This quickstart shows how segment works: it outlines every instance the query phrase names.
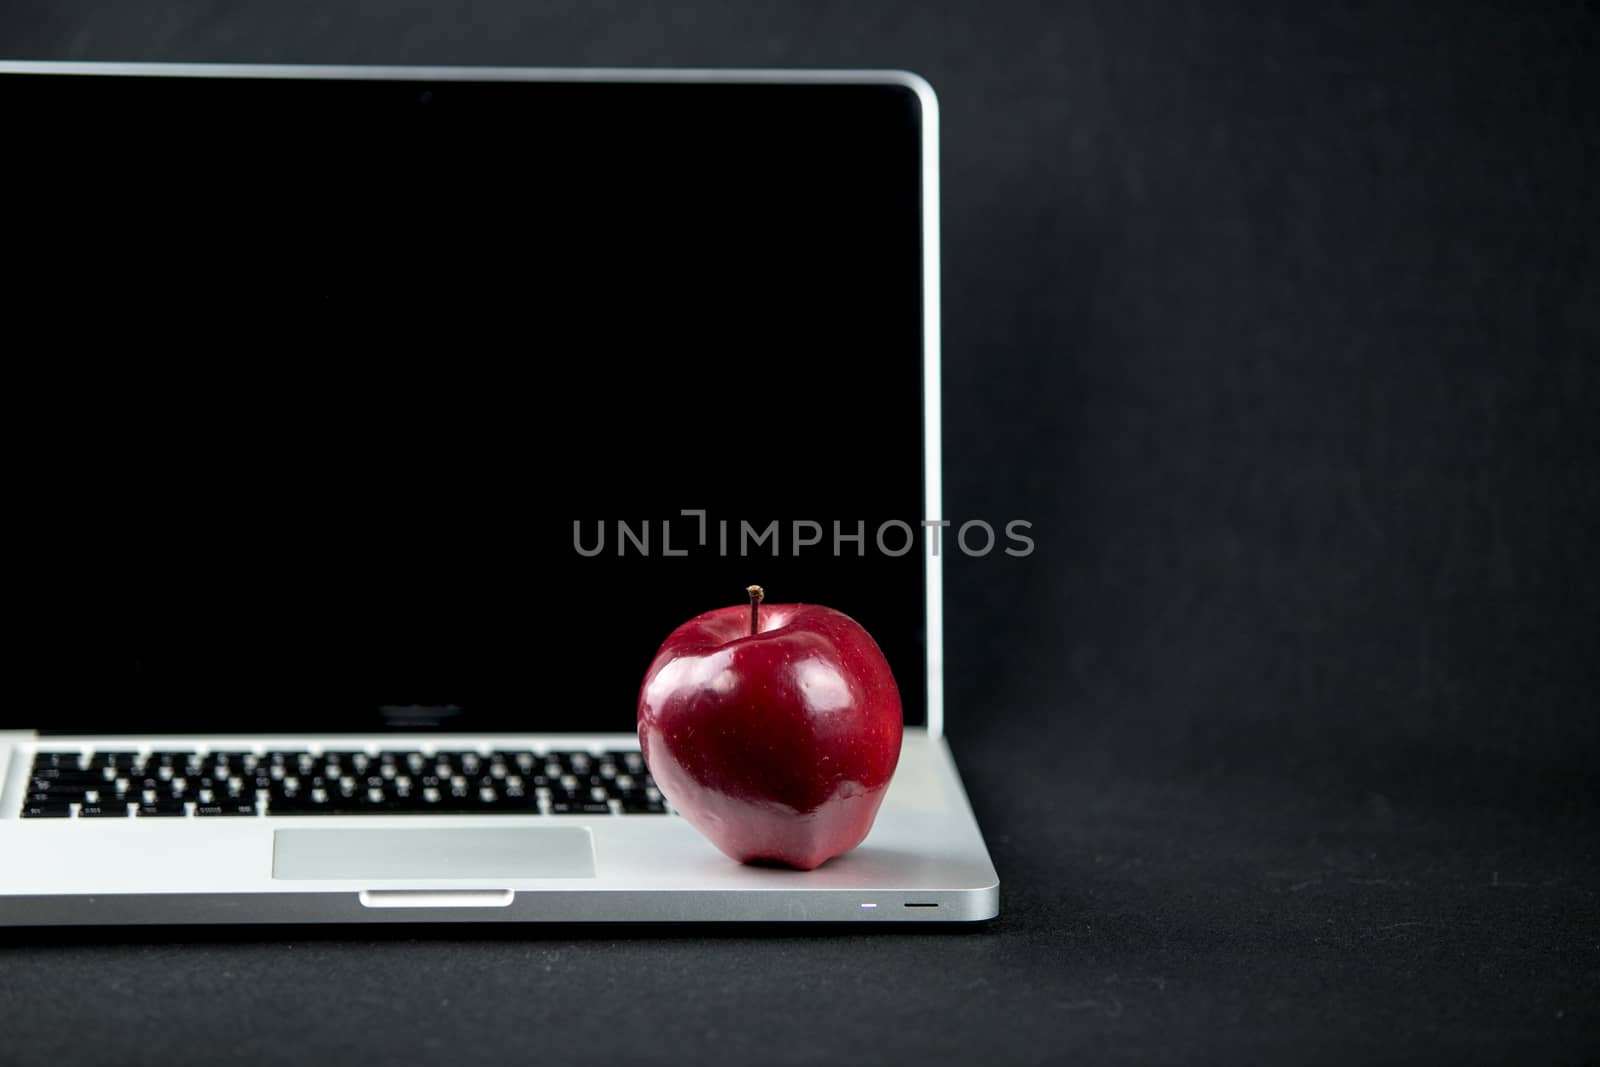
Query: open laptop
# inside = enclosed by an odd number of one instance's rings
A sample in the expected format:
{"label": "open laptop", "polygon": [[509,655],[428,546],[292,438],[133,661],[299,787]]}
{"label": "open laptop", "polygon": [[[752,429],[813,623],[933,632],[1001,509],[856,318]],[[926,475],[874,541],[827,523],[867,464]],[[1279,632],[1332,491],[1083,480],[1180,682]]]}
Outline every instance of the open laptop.
{"label": "open laptop", "polygon": [[[13,655],[0,731],[0,924],[478,921],[973,921],[997,915],[997,879],[942,734],[940,561],[922,520],[940,520],[937,112],[928,84],[908,74],[86,65],[0,62],[6,141],[4,240],[13,275],[2,297],[11,361]],[[752,582],[777,602],[821,602],[850,614],[874,635],[896,673],[908,725],[898,771],[864,844],[810,873],[733,863],[667,807],[642,764],[634,728],[638,684],[663,638],[695,613],[740,602]]]}

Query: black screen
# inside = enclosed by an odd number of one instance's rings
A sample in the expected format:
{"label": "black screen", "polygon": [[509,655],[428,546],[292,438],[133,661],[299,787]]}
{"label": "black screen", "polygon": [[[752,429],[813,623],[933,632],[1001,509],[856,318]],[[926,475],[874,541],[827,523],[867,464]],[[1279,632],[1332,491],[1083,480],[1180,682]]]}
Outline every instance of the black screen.
{"label": "black screen", "polygon": [[677,624],[764,584],[772,602],[822,602],[852,615],[875,636],[897,674],[909,723],[924,711],[920,121],[915,93],[892,85],[590,84],[11,76],[0,79],[5,128],[6,335],[12,349],[13,525],[30,547],[12,558],[24,637],[4,718],[9,726],[80,731],[632,730],[638,684],[658,645]]}

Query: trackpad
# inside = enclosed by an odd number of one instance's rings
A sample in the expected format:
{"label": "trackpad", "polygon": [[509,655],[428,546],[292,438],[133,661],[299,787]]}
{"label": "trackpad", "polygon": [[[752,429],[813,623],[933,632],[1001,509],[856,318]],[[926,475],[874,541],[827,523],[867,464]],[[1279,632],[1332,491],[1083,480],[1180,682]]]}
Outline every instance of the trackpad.
{"label": "trackpad", "polygon": [[582,878],[595,876],[592,836],[585,827],[487,828],[464,827],[416,829],[400,828],[275,830],[272,874],[274,879],[447,879]]}

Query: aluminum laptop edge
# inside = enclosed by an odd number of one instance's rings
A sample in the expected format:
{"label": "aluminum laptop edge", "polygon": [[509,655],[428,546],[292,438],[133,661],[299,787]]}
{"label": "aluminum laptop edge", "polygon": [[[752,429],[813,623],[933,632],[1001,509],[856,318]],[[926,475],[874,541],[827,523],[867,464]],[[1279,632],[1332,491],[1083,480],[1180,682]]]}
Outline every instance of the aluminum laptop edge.
{"label": "aluminum laptop edge", "polygon": [[[382,751],[524,753],[536,761],[551,753],[637,752],[637,737],[627,732],[536,734],[426,732],[367,734],[273,733],[93,734],[0,730],[0,925],[478,922],[974,922],[998,915],[998,880],[944,737],[941,559],[924,552],[926,676],[920,690],[926,725],[908,726],[896,774],[873,829],[862,845],[810,872],[740,865],[725,857],[676,814],[625,814],[613,802],[610,814],[273,816],[263,807],[248,818],[85,818],[76,805],[68,818],[23,818],[39,752],[75,755],[86,770],[97,753],[191,753],[360,752],[375,760]],[[920,103],[922,278],[922,496],[929,516],[940,515],[938,148],[936,99],[928,83],[903,72],[675,71],[253,66],[0,62],[0,81],[13,75],[117,76],[157,79],[224,78],[363,81],[666,84],[886,84],[908,88]],[[26,717],[15,708],[2,722]]]}

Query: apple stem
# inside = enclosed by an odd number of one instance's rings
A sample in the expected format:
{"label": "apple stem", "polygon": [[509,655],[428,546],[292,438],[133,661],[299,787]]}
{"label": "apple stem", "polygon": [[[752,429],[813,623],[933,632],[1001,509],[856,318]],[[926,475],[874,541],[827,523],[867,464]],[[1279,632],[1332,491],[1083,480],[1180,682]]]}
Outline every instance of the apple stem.
{"label": "apple stem", "polygon": [[746,588],[750,598],[750,635],[755,636],[759,631],[759,607],[764,598],[764,589],[758,585],[751,585]]}

